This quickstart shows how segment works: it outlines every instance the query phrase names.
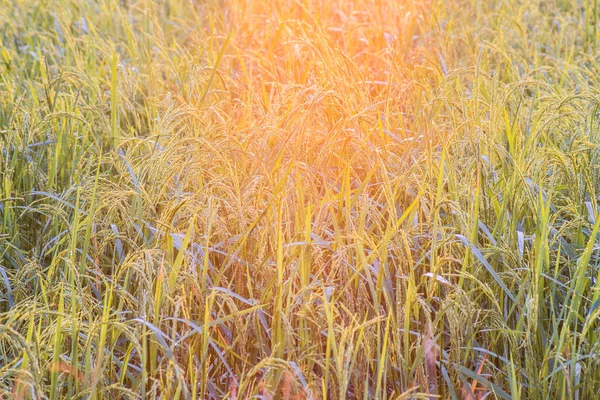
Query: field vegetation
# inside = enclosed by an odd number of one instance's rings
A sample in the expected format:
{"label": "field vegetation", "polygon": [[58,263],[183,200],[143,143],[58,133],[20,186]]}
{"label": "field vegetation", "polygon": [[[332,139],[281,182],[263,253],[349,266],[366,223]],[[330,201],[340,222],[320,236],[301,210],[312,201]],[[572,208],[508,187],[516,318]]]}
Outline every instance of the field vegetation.
{"label": "field vegetation", "polygon": [[0,0],[0,398],[13,399],[467,399],[593,399],[600,389],[600,237],[600,55],[597,0],[268,0]]}

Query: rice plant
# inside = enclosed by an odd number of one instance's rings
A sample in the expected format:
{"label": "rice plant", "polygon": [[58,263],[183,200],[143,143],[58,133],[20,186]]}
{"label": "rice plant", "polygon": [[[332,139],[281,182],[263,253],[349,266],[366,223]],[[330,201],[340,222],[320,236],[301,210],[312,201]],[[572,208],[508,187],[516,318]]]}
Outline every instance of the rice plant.
{"label": "rice plant", "polygon": [[600,388],[600,212],[600,23],[597,0],[330,0],[0,0],[0,399],[289,399],[593,399]]}

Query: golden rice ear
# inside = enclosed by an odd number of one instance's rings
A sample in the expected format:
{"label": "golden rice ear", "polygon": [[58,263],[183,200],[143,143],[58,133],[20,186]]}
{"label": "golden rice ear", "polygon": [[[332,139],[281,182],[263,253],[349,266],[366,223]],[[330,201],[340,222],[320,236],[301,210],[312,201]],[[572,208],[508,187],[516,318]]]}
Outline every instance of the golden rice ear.
{"label": "golden rice ear", "polygon": [[285,371],[283,375],[282,394],[282,399],[285,400],[289,400],[292,398],[293,388],[293,380],[292,375],[290,371]]}
{"label": "golden rice ear", "polygon": [[238,394],[238,386],[239,386],[237,378],[234,376],[232,376],[230,380],[230,385],[229,389],[230,397],[231,400],[237,400]]}
{"label": "golden rice ear", "polygon": [[265,383],[261,380],[259,383],[258,388],[258,393],[262,398],[264,400],[271,400],[274,398],[273,397],[270,391],[267,387]]}
{"label": "golden rice ear", "polygon": [[12,392],[11,393],[12,398],[16,400],[23,400],[25,399],[25,395],[27,391],[27,386],[28,385],[24,384],[25,374],[24,372],[20,372],[16,380],[13,384]]}
{"label": "golden rice ear", "polygon": [[437,394],[437,367],[436,362],[438,355],[435,341],[433,337],[431,322],[428,325],[424,346],[424,352],[426,364],[426,368],[428,379],[428,392],[431,394]]}
{"label": "golden rice ear", "polygon": [[298,392],[293,398],[295,400],[305,400],[307,397],[306,392],[304,388],[305,387],[301,387]]}

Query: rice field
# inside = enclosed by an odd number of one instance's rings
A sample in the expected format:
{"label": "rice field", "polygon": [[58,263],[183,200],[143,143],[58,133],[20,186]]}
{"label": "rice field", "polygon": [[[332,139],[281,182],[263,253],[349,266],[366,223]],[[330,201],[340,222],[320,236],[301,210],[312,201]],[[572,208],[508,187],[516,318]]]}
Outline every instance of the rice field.
{"label": "rice field", "polygon": [[600,54],[599,9],[597,0],[118,0],[0,0],[0,399],[383,399],[594,399],[600,391]]}

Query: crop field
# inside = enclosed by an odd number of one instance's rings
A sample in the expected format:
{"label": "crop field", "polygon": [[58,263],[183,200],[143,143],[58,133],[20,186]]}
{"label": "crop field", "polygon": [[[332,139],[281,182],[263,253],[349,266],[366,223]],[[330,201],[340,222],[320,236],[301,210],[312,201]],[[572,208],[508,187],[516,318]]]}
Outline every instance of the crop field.
{"label": "crop field", "polygon": [[459,399],[595,399],[600,393],[600,8],[594,0],[0,0],[0,399],[264,399]]}

